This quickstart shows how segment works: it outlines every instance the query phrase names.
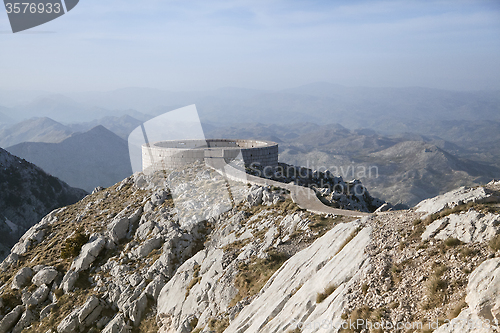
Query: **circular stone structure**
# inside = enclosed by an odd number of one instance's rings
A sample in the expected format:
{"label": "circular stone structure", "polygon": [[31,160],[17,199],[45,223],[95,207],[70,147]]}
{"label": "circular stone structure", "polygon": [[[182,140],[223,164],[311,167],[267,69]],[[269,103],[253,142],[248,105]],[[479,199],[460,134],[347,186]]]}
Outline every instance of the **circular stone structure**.
{"label": "circular stone structure", "polygon": [[278,163],[278,144],[270,141],[256,140],[207,139],[209,140],[177,140],[161,141],[150,144],[146,144],[142,145],[142,161],[143,171],[152,167],[175,168],[198,161],[206,162],[212,165],[222,165],[222,162],[227,163],[237,158],[242,158],[246,166],[254,165],[267,166],[276,166]]}

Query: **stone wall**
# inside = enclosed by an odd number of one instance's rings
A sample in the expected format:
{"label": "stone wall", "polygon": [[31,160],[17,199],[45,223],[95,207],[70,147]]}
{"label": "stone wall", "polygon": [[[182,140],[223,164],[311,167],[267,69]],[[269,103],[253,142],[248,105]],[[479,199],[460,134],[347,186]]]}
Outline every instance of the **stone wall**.
{"label": "stone wall", "polygon": [[275,166],[278,162],[278,143],[268,141],[250,140],[209,139],[209,140],[195,140],[161,141],[148,145],[146,144],[142,146],[142,153],[143,171],[155,164],[155,169],[160,168],[170,169],[179,167],[197,161],[204,161],[207,159],[223,159],[228,162],[236,158],[240,154],[247,166],[253,163],[258,163],[263,166]]}

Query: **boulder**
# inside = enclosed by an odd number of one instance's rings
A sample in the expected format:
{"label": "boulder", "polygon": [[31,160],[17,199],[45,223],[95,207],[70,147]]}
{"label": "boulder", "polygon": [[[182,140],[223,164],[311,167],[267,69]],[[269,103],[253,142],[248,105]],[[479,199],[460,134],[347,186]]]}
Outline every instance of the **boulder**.
{"label": "boulder", "polygon": [[489,213],[485,214],[472,210],[458,214],[453,214],[437,220],[427,226],[421,237],[423,241],[432,238],[443,240],[450,238],[456,238],[465,243],[486,242],[500,232],[500,219],[499,215]]}
{"label": "boulder", "polygon": [[154,249],[157,249],[161,247],[163,243],[163,239],[160,237],[154,237],[156,238],[151,238],[146,241],[136,249],[134,250],[134,254],[139,258],[143,258],[150,254]]}
{"label": "boulder", "polygon": [[130,333],[132,328],[127,322],[125,319],[124,315],[121,313],[117,313],[114,317],[105,327],[102,331],[102,333]]}
{"label": "boulder", "polygon": [[427,215],[439,212],[447,208],[452,208],[458,205],[465,204],[472,202],[479,203],[498,202],[499,198],[492,191],[482,187],[473,188],[465,187],[460,187],[459,189],[453,190],[442,195],[432,198],[424,200],[415,206],[417,212],[425,212]]}
{"label": "boulder", "polygon": [[44,285],[42,284],[48,285],[55,279],[58,274],[58,271],[53,267],[45,267],[33,276],[32,282],[38,286]]}
{"label": "boulder", "polygon": [[57,332],[60,333],[71,333],[78,332],[78,326],[79,326],[77,314],[74,312],[72,312],[61,321],[57,327]]}
{"label": "boulder", "polygon": [[132,321],[134,326],[138,327],[141,321],[142,317],[143,314],[147,306],[148,302],[146,293],[142,293],[139,297],[139,298],[132,302],[128,310],[128,316]]}
{"label": "boulder", "polygon": [[61,321],[57,328],[57,333],[67,333],[78,332],[78,330],[83,331],[84,328],[89,326],[96,320],[97,320],[101,312],[102,312],[103,306],[98,298],[93,295],[91,295],[81,307],[74,310]]}
{"label": "boulder", "polygon": [[152,195],[150,199],[152,204],[156,206],[158,206],[162,204],[167,198],[168,197],[168,193],[165,190],[161,189]]}
{"label": "boulder", "polygon": [[52,310],[55,306],[55,304],[50,304],[46,306],[40,311],[40,320],[42,320],[46,317],[49,316]]}
{"label": "boulder", "polygon": [[24,307],[20,305],[19,305],[14,308],[14,309],[4,316],[0,322],[0,333],[6,333],[10,331],[15,325],[18,321],[24,311]]}
{"label": "boulder", "polygon": [[78,312],[78,320],[81,326],[87,327],[91,325],[99,316],[102,311],[103,307],[100,300],[96,297],[92,295],[87,300]]}
{"label": "boulder", "polygon": [[82,246],[80,254],[75,258],[72,264],[70,269],[79,272],[88,269],[94,261],[106,244],[106,240],[103,236],[98,236],[93,239],[92,238],[89,242]]}
{"label": "boulder", "polygon": [[11,288],[15,290],[20,289],[29,283],[33,273],[32,269],[28,267],[22,267],[16,274],[13,279],[11,286]]}
{"label": "boulder", "polygon": [[142,240],[146,239],[148,235],[151,231],[155,225],[156,224],[152,221],[146,221],[139,226],[135,233],[135,237],[141,240]]}
{"label": "boulder", "polygon": [[21,333],[24,329],[29,327],[36,319],[35,315],[30,310],[26,310],[22,315],[12,331],[12,333]]}
{"label": "boulder", "polygon": [[73,290],[74,285],[79,277],[79,273],[73,270],[69,270],[65,275],[61,283],[61,287],[65,293],[67,293]]}
{"label": "boulder", "polygon": [[472,311],[473,312],[492,323],[500,321],[500,258],[494,258],[485,261],[473,271],[469,278],[467,289],[466,301]]}
{"label": "boulder", "polygon": [[166,283],[166,279],[161,275],[157,275],[147,286],[145,290],[145,293],[149,296],[155,300],[157,299],[160,292],[163,287]]}
{"label": "boulder", "polygon": [[2,262],[0,265],[0,269],[1,271],[5,271],[11,266],[18,262],[19,257],[20,256],[15,253],[10,253]]}
{"label": "boulder", "polygon": [[256,206],[262,204],[263,194],[264,190],[262,187],[256,186],[252,186],[249,193],[246,198],[248,202],[251,206]]}
{"label": "boulder", "polygon": [[110,223],[108,224],[107,228],[109,237],[116,243],[117,243],[126,236],[128,231],[130,222],[128,217],[121,217],[115,219]]}
{"label": "boulder", "polygon": [[36,305],[40,304],[46,300],[48,296],[50,289],[47,285],[43,284],[35,290],[36,291],[31,294],[31,296],[27,297],[23,303],[28,306],[29,305]]}

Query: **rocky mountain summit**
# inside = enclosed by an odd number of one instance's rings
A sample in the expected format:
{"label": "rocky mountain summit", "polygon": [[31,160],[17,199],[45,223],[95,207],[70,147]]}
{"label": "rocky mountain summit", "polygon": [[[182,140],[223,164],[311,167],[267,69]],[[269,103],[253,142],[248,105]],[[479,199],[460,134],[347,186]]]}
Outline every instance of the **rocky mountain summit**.
{"label": "rocky mountain summit", "polygon": [[[136,174],[109,188],[97,191],[75,204],[52,211],[23,236],[0,266],[1,293],[0,312],[0,332],[114,332],[290,332],[496,332],[499,313],[500,259],[496,251],[500,249],[500,182],[492,182],[482,187],[465,188],[422,202],[416,209],[378,212],[362,218],[314,214],[297,206],[286,192],[274,187],[261,187],[230,182],[214,170],[196,166],[170,173]],[[468,329],[468,323],[481,326],[481,330]]]}
{"label": "rocky mountain summit", "polygon": [[5,258],[10,249],[29,228],[38,222],[44,216],[55,208],[72,204],[83,198],[87,193],[82,190],[71,187],[32,164],[15,156],[0,148],[0,258]]}

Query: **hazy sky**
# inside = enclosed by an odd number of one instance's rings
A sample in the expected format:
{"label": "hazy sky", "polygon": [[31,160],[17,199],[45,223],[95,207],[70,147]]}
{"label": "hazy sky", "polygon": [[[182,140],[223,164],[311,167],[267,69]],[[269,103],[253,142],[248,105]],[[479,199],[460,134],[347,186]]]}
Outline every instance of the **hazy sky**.
{"label": "hazy sky", "polygon": [[79,5],[62,17],[25,33],[12,34],[5,11],[0,11],[0,89],[40,89],[54,91],[109,90],[129,86],[179,90],[210,89],[229,86],[270,89],[282,89],[318,81],[324,81],[351,86],[418,86],[465,90],[474,89],[500,89],[500,1],[460,0],[426,1],[385,1],[211,0],[207,1],[173,0],[80,0]]}

